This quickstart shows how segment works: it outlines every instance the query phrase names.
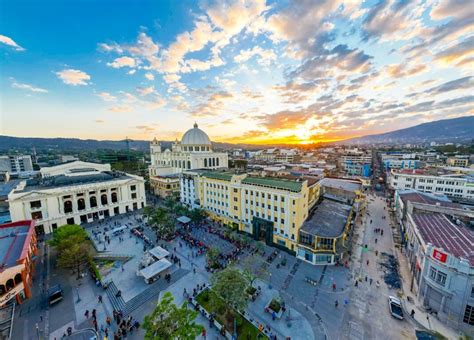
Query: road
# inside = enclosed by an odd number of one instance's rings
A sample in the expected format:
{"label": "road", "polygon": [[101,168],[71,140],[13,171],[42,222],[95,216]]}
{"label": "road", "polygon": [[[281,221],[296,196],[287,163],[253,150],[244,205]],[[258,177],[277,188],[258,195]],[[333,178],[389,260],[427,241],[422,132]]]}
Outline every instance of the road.
{"label": "road", "polygon": [[[369,194],[367,200],[367,207],[365,215],[362,219],[362,225],[357,227],[358,238],[356,247],[358,255],[353,270],[354,276],[360,278],[357,287],[354,280],[345,318],[341,339],[415,339],[415,331],[413,326],[405,320],[401,321],[394,318],[389,314],[388,295],[397,296],[397,291],[388,287],[383,280],[383,273],[380,264],[384,259],[382,252],[393,254],[394,247],[389,217],[384,197]],[[376,227],[383,230],[383,236],[375,231]],[[380,283],[378,288],[376,281]]]}

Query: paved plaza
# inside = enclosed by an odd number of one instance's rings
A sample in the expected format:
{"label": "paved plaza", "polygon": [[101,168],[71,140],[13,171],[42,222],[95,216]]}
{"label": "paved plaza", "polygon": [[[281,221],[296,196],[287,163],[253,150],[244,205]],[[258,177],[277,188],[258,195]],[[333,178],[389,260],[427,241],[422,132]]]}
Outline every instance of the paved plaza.
{"label": "paved plaza", "polygon": [[[216,247],[239,267],[248,266],[250,256],[253,269],[264,268],[267,276],[257,279],[254,285],[262,289],[255,301],[250,301],[246,311],[247,317],[259,324],[267,326],[278,339],[371,339],[378,339],[386,335],[390,338],[414,338],[414,326],[407,321],[397,321],[389,315],[386,303],[387,296],[397,294],[384,283],[380,271],[380,257],[374,254],[375,249],[389,253],[393,243],[386,211],[383,199],[372,197],[367,204],[370,218],[364,217],[356,223],[353,252],[348,266],[315,266],[300,260],[284,251],[251,241],[246,247],[227,238],[224,233],[227,229],[207,221],[200,227],[180,227],[183,233],[172,241],[157,240],[154,231],[147,226],[139,211],[85,226],[97,248],[99,258],[105,258],[100,269],[103,281],[111,285],[107,290],[96,285],[88,273],[78,281],[73,274],[67,279],[53,272],[52,276],[60,280],[65,289],[65,301],[50,309],[48,316],[48,325],[40,325],[40,333],[52,339],[61,337],[68,326],[75,330],[93,327],[91,320],[84,315],[85,310],[96,310],[99,330],[108,327],[109,336],[118,329],[116,325],[106,326],[106,317],[112,318],[113,310],[120,310],[139,322],[154,309],[159,298],[167,291],[172,293],[177,304],[187,303],[182,291],[190,292],[199,285],[209,285],[211,274],[208,270],[204,248]],[[162,278],[148,285],[141,276],[137,276],[137,269],[145,251],[157,245],[166,248],[174,260],[171,269],[171,280],[168,282]],[[265,312],[265,306],[276,296],[285,303],[286,310],[280,319],[273,320],[271,314]],[[200,313],[196,321],[206,328],[208,339],[223,339]],[[371,218],[377,226],[385,228],[386,236],[374,245],[375,235],[370,223]],[[144,333],[141,328],[127,335],[127,339],[143,339]],[[29,338],[35,332],[30,321],[22,321],[28,324],[29,336],[19,334],[17,338]],[[129,231],[137,226],[141,228],[142,236],[138,237]],[[26,301],[19,311],[24,314],[30,301]],[[113,234],[112,230],[124,227],[121,233]],[[361,251],[364,244],[368,244],[368,252]],[[119,289],[122,293],[119,299],[115,295]],[[374,284],[379,280],[379,288]]]}

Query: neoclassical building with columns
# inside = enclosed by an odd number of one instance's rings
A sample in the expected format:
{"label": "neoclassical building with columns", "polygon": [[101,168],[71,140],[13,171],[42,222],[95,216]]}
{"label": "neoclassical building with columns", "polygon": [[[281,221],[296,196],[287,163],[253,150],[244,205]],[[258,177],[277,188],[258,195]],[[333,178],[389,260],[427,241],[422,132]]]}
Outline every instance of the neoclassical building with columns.
{"label": "neoclassical building with columns", "polygon": [[8,196],[11,217],[13,222],[24,220],[35,220],[36,233],[40,234],[53,232],[57,228],[66,224],[82,224],[139,209],[145,207],[145,194],[144,179],[138,176],[111,170],[110,164],[100,164],[77,161],[41,169],[41,177],[22,181]]}
{"label": "neoclassical building with columns", "polygon": [[203,130],[199,129],[195,122],[194,127],[185,132],[180,142],[176,140],[172,145],[171,149],[162,149],[161,144],[155,139],[150,143],[151,159],[151,164],[149,169],[150,175],[150,185],[155,195],[164,197],[169,195],[174,192],[179,192],[179,174],[186,170],[203,169],[216,169],[228,167],[228,154],[224,152],[214,152],[212,149],[212,143],[208,136]]}

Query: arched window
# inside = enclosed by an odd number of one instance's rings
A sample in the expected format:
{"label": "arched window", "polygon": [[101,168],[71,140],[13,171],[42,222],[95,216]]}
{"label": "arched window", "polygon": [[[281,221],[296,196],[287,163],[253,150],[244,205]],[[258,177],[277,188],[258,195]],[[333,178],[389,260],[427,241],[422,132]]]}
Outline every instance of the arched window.
{"label": "arched window", "polygon": [[191,169],[191,163],[189,160],[187,163],[187,168],[190,169]]}
{"label": "arched window", "polygon": [[215,162],[215,158],[212,158],[212,166],[215,167],[216,163]]}
{"label": "arched window", "polygon": [[219,158],[216,158],[216,165],[219,166]]}
{"label": "arched window", "polygon": [[115,192],[114,191],[111,195],[112,204],[113,203],[117,203],[118,199],[117,198],[117,193]]}
{"label": "arched window", "polygon": [[22,281],[22,277],[20,273],[19,273],[15,275],[14,279],[15,285],[20,284]]}
{"label": "arched window", "polygon": [[206,159],[205,157],[204,162],[204,167],[208,167],[207,157]]}
{"label": "arched window", "polygon": [[64,212],[67,213],[71,213],[73,210],[72,201],[68,200],[69,201],[64,201]]}
{"label": "arched window", "polygon": [[5,285],[1,284],[0,285],[0,296],[1,296],[6,293],[6,289]]}
{"label": "arched window", "polygon": [[6,283],[6,290],[7,292],[14,288],[15,284],[14,285],[14,281],[13,279],[9,279]]}
{"label": "arched window", "polygon": [[84,210],[85,208],[85,200],[82,198],[80,198],[77,200],[78,210]]}
{"label": "arched window", "polygon": [[90,206],[91,208],[96,207],[97,207],[97,200],[95,196],[91,196],[90,199]]}
{"label": "arched window", "polygon": [[101,197],[101,204],[103,205],[107,205],[108,203],[107,194],[102,194]]}

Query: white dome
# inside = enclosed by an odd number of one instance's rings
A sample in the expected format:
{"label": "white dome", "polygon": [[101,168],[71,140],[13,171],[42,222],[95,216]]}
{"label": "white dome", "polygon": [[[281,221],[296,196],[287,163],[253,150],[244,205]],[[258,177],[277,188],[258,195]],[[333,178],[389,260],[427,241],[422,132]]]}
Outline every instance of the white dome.
{"label": "white dome", "polygon": [[183,136],[181,140],[181,145],[211,145],[211,142],[208,136],[203,130],[199,129],[197,124],[195,123],[193,128],[188,130]]}

